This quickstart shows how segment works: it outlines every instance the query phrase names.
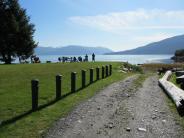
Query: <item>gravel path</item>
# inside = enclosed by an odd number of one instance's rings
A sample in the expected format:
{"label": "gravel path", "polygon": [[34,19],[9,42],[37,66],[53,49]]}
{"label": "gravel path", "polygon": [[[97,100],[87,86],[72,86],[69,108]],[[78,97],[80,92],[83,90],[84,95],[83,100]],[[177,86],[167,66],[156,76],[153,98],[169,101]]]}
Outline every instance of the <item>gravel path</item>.
{"label": "gravel path", "polygon": [[60,119],[49,131],[46,137],[53,138],[59,137],[68,138],[96,138],[100,137],[115,138],[184,138],[184,131],[175,120],[173,114],[170,110],[166,102],[166,96],[163,92],[158,85],[158,78],[155,76],[149,77],[144,83],[142,88],[136,89],[134,82],[139,76],[133,76],[121,81],[113,84],[109,86],[96,95],[92,98],[85,102],[79,105],[70,115],[65,118]]}

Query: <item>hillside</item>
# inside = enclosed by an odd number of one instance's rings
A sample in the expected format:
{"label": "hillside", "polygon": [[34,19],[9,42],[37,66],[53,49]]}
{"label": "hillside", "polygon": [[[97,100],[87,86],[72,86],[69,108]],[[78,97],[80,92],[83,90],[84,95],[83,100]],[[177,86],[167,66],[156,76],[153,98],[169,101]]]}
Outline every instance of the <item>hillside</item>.
{"label": "hillside", "polygon": [[110,55],[121,55],[125,54],[129,55],[128,54],[132,55],[134,54],[138,55],[145,54],[174,54],[176,50],[181,49],[183,49],[184,47],[184,35],[179,35],[181,36],[177,36],[165,39],[161,41],[157,42],[151,43],[145,46],[136,48],[134,49],[123,51],[108,53],[105,54]]}
{"label": "hillside", "polygon": [[93,47],[77,46],[72,45],[68,46],[55,48],[49,47],[42,47],[40,46],[35,49],[35,54],[40,55],[79,55],[90,54],[94,53],[98,55],[101,54],[112,52],[113,52],[113,51],[107,48],[101,47]]}

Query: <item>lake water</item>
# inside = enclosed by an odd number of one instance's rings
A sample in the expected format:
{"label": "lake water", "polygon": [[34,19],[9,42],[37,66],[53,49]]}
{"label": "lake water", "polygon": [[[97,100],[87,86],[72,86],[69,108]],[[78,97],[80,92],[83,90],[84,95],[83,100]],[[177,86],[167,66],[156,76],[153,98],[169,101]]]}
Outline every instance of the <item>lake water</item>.
{"label": "lake water", "polygon": [[[95,59],[97,60],[95,61],[116,61],[125,62],[129,61],[127,62],[134,64],[153,63],[172,63],[173,61],[169,59],[174,55],[96,55]],[[40,55],[39,57],[42,63],[43,63],[47,62],[45,61],[58,62],[58,57],[61,57],[61,55]],[[78,57],[79,55],[65,55],[63,56],[70,57]],[[91,61],[91,55],[88,55],[89,61]],[[18,63],[18,60],[16,60],[15,63]],[[83,57],[84,59],[84,55],[81,55]]]}

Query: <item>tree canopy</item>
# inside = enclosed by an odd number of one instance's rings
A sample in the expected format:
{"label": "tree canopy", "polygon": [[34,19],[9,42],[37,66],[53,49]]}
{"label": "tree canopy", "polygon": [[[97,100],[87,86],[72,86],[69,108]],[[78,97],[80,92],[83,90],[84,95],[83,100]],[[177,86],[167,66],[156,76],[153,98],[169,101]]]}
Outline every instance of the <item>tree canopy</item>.
{"label": "tree canopy", "polygon": [[176,56],[180,57],[184,56],[184,49],[179,49],[181,50],[176,50],[175,55]]}
{"label": "tree canopy", "polygon": [[6,64],[11,64],[11,63],[15,57],[19,57],[23,56],[27,58],[29,58],[34,52],[34,48],[37,47],[37,43],[34,41],[33,36],[35,31],[34,26],[30,21],[30,17],[26,15],[26,10],[22,8],[21,7],[18,1],[19,0],[0,0],[0,60]]}

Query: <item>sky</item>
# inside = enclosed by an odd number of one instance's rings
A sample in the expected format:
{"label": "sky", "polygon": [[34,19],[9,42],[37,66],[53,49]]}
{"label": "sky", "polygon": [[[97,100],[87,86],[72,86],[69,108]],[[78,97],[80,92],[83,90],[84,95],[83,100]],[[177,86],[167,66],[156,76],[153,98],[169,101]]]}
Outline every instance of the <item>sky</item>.
{"label": "sky", "polygon": [[34,24],[36,31],[34,37],[39,46],[52,47],[58,47],[70,45],[96,46],[100,46],[109,48],[115,51],[120,51],[134,48],[145,45],[149,43],[159,41],[163,39],[178,35],[184,34],[184,0],[19,0],[21,7],[27,9],[27,15],[30,16],[30,22]]}

